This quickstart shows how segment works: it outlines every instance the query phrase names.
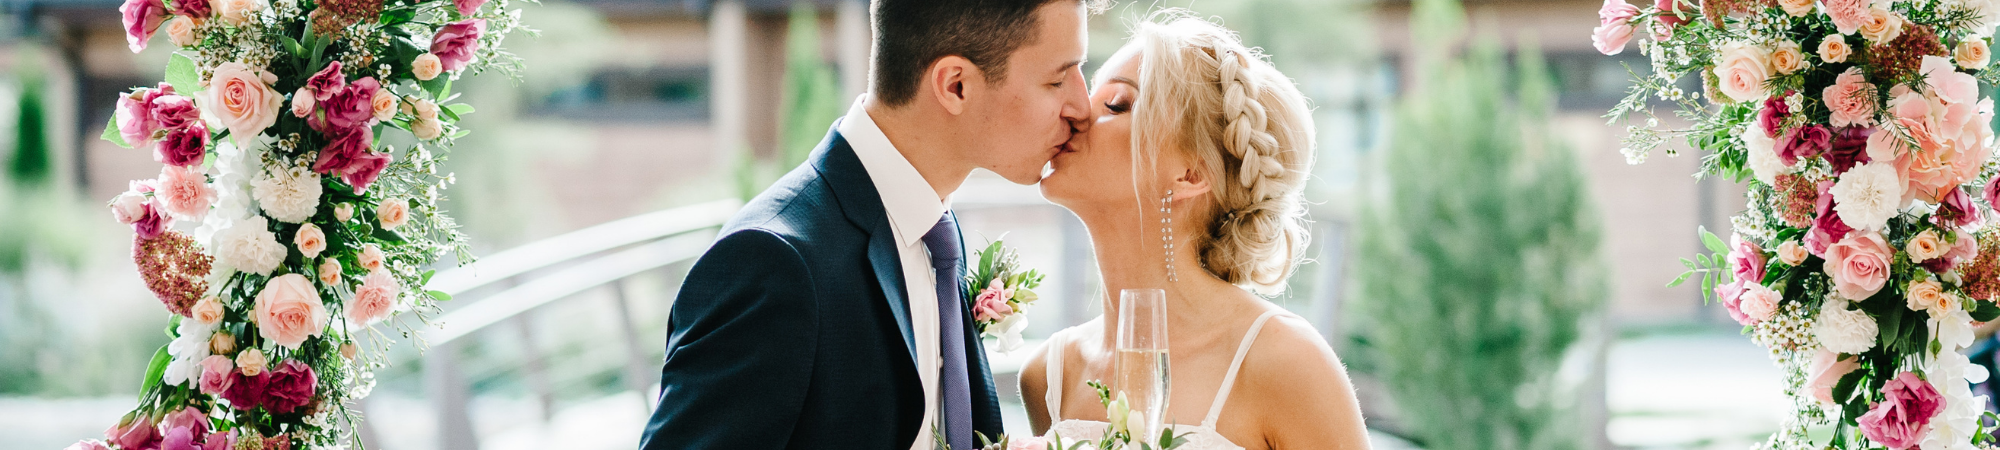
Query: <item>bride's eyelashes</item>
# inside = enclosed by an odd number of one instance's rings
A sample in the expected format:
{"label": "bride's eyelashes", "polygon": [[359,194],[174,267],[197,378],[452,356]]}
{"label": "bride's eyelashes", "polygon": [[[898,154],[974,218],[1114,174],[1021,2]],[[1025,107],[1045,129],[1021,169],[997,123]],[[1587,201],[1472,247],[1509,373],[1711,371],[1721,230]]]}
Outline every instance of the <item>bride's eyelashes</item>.
{"label": "bride's eyelashes", "polygon": [[1104,106],[1113,114],[1123,114],[1129,111],[1131,106],[1128,102],[1119,102],[1115,101],[1113,102],[1107,102]]}

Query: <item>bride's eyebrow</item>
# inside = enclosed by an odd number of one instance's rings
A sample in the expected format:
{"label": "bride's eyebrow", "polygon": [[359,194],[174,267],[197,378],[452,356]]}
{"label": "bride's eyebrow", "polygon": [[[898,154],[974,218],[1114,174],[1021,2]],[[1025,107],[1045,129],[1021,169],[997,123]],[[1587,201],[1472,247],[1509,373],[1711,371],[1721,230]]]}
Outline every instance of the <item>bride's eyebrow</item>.
{"label": "bride's eyebrow", "polygon": [[1138,90],[1140,86],[1136,81],[1122,76],[1113,76],[1108,79],[1109,82],[1123,83],[1131,86],[1134,90]]}

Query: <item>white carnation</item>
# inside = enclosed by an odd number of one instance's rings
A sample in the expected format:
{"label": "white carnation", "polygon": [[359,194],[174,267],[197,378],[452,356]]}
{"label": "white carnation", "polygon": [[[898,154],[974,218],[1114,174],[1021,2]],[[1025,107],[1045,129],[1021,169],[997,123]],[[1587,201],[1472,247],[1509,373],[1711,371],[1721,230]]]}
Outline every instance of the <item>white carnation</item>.
{"label": "white carnation", "polygon": [[1754,123],[1740,135],[1747,152],[1747,162],[1756,178],[1767,185],[1776,186],[1776,175],[1793,173],[1795,168],[1785,165],[1775,152],[1775,142],[1761,127]]}
{"label": "white carnation", "polygon": [[1837,353],[1850,354],[1862,353],[1876,346],[1878,326],[1875,320],[1864,312],[1847,309],[1848,302],[1843,300],[1829,300],[1821,309],[1815,321],[1814,333],[1823,348]]}
{"label": "white carnation", "polygon": [[255,156],[238,148],[229,139],[216,142],[217,159],[212,168],[213,183],[217,193],[215,208],[204,219],[203,223],[194,230],[194,239],[206,248],[215,248],[214,237],[234,224],[255,214],[248,193],[251,189],[250,178],[254,171],[249,159]]}
{"label": "white carnation", "polygon": [[1855,167],[1843,174],[1829,191],[1834,197],[1834,208],[1846,224],[1858,231],[1883,230],[1888,220],[1896,215],[1902,199],[1904,186],[1891,163],[1879,161]]}
{"label": "white carnation", "polygon": [[268,229],[268,222],[263,216],[254,216],[247,219],[239,221],[216,237],[217,243],[216,262],[230,268],[262,275],[269,275],[285,258],[287,250]]}
{"label": "white carnation", "polygon": [[202,369],[199,362],[210,355],[209,341],[218,326],[194,320],[182,320],[177,329],[178,336],[168,344],[168,353],[174,356],[162,374],[162,381],[169,385],[180,385],[192,380],[199,380]]}
{"label": "white carnation", "polygon": [[253,187],[252,194],[262,210],[271,217],[280,221],[290,223],[300,223],[308,219],[316,212],[322,190],[320,176],[302,167],[271,167],[251,183]]}

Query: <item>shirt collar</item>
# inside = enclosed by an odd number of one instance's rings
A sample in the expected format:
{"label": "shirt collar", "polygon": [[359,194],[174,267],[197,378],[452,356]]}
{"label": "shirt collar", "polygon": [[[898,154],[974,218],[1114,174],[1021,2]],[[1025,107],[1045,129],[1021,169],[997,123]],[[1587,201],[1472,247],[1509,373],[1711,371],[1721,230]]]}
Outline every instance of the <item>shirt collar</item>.
{"label": "shirt collar", "polygon": [[900,245],[907,246],[920,241],[942,217],[948,207],[931,186],[885,135],[873,120],[864,107],[869,96],[864,94],[855,101],[838,126],[838,131],[854,151],[875,187]]}

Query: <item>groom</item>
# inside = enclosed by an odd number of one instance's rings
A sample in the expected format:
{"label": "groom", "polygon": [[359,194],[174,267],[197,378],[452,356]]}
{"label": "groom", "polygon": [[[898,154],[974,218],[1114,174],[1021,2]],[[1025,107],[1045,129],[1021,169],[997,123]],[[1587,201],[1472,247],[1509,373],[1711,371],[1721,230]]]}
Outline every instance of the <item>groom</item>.
{"label": "groom", "polygon": [[722,230],[718,240],[690,271],[673,306],[659,401],[642,438],[643,449],[934,449],[939,438],[956,450],[976,449],[975,431],[994,438],[1002,431],[998,400],[974,322],[959,287],[965,271],[964,248],[948,200],[974,169],[984,168],[1022,185],[1038,182],[1043,166],[1088,119],[1087,94],[1080,68],[1085,52],[1085,19],[1097,0],[874,0],[871,93],[860,98],[804,163],[747,204]]}

